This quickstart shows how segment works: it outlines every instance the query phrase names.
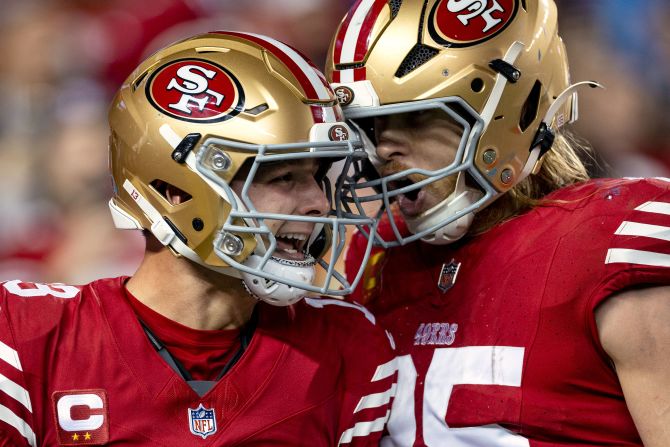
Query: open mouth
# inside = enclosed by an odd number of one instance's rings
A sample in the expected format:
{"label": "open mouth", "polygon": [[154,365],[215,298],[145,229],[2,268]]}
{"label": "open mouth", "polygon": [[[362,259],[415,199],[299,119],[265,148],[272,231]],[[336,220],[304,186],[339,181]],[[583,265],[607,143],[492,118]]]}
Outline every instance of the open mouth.
{"label": "open mouth", "polygon": [[[392,191],[395,191],[407,187],[411,186],[416,183],[408,179],[403,179],[396,181],[390,182],[389,185]],[[416,188],[411,190],[396,197],[404,197],[408,200],[412,201],[416,201],[422,188]]]}
{"label": "open mouth", "polygon": [[309,235],[302,233],[280,233],[275,236],[277,243],[277,247],[274,253],[275,257],[292,260],[304,260],[306,255],[304,251]]}
{"label": "open mouth", "polygon": [[[422,212],[424,193],[422,188],[417,187],[404,193],[394,196],[394,199],[397,203],[401,211],[405,216],[412,217],[417,215]],[[409,179],[402,179],[393,182],[389,182],[389,186],[392,191],[396,191],[400,189],[414,185],[417,183]]]}

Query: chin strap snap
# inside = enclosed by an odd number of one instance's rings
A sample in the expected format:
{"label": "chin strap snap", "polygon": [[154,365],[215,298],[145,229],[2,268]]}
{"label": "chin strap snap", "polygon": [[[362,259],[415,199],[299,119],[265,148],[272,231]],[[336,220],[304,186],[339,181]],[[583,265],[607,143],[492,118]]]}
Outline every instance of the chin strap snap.
{"label": "chin strap snap", "polygon": [[[541,122],[537,132],[529,149],[530,155],[526,164],[519,177],[519,181],[524,178],[536,169],[536,165],[541,158],[551,149],[555,140],[555,132],[550,126],[553,121],[556,114],[569,98],[574,96],[577,90],[582,87],[587,86],[593,88],[604,88],[602,85],[594,81],[583,81],[570,86],[563,91],[550,106]],[[576,121],[578,115],[576,102],[577,100],[575,96],[570,122]],[[560,122],[556,126],[557,129],[564,123]]]}
{"label": "chin strap snap", "polygon": [[530,151],[539,146],[540,150],[539,153],[538,158],[540,158],[550,150],[555,140],[555,134],[548,126],[545,122],[541,122],[540,126],[530,147]]}
{"label": "chin strap snap", "polygon": [[[539,145],[540,149],[539,158],[551,149],[555,138],[555,133],[550,126],[557,112],[565,103],[571,97],[573,97],[579,88],[586,86],[593,88],[604,88],[602,85],[594,81],[583,81],[570,86],[563,91],[550,106],[541,123],[537,133],[529,150],[532,151]],[[571,122],[577,119],[576,103],[571,118]],[[562,123],[555,127],[561,127]]]}

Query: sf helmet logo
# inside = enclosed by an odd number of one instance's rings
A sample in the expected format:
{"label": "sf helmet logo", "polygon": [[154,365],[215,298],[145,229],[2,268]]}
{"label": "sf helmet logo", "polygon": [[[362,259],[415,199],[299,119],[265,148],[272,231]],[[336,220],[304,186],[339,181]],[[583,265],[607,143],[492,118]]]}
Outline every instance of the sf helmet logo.
{"label": "sf helmet logo", "polygon": [[348,129],[341,125],[334,125],[329,131],[329,139],[332,141],[345,141],[349,139],[349,134]]}
{"label": "sf helmet logo", "polygon": [[152,105],[165,114],[184,121],[207,123],[223,121],[236,115],[243,109],[244,95],[239,81],[229,72],[224,68],[207,61],[194,59],[176,61],[166,64],[153,73],[147,84],[146,93]]}
{"label": "sf helmet logo", "polygon": [[343,106],[347,106],[353,101],[354,97],[354,93],[352,89],[348,87],[344,86],[340,86],[335,89],[335,93],[339,102]]}
{"label": "sf helmet logo", "polygon": [[463,47],[473,45],[491,38],[501,32],[513,21],[518,9],[518,0],[440,0],[435,3],[431,11],[428,23],[428,28],[432,38],[439,44],[452,47]]}

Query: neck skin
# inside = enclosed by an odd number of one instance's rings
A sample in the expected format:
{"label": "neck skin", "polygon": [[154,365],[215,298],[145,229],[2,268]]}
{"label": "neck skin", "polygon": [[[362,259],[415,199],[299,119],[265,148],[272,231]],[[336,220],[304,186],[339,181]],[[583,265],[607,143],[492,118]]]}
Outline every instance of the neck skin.
{"label": "neck skin", "polygon": [[127,290],[138,300],[153,310],[170,319],[192,329],[207,330],[235,329],[244,325],[251,317],[255,304],[258,302],[245,291],[241,280],[209,270],[184,258],[175,256],[168,248],[164,247],[152,236],[148,235],[145,256],[138,270],[126,283]]}

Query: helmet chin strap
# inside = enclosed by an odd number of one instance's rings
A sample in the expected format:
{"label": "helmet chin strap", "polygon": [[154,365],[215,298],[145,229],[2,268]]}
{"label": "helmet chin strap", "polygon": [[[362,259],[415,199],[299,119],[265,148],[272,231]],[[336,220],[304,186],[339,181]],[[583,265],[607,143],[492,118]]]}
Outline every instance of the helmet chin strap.
{"label": "helmet chin strap", "polygon": [[[309,294],[306,290],[283,283],[271,280],[246,272],[236,271],[241,278],[244,286],[252,297],[276,306],[287,306],[295,303]],[[283,259],[272,255],[263,266],[261,271],[285,279],[303,284],[312,285],[316,276],[315,269],[316,259],[307,252],[308,247],[313,243],[324,228],[324,224],[316,224],[305,247],[305,261]],[[255,250],[242,264],[256,271],[260,269],[264,256],[267,252],[267,248],[260,235],[256,235],[257,241]],[[239,205],[246,210],[244,204],[238,200]],[[249,219],[244,219],[250,225]]]}
{"label": "helmet chin strap", "polygon": [[[135,188],[130,180],[126,179],[123,185],[124,188],[151,222],[149,230],[156,239],[163,245],[170,248],[175,254],[185,257],[193,262],[216,272],[241,279],[240,273],[235,269],[231,267],[217,267],[206,264],[195,251],[194,251],[180,239],[170,225],[168,225],[156,208],[152,206],[148,200]],[[141,230],[145,228],[135,219],[124,211],[111,199],[109,202],[109,207],[116,227],[120,229],[136,229]]]}
{"label": "helmet chin strap", "polygon": [[[453,192],[446,198],[432,208],[424,212],[419,216],[415,218],[405,218],[409,230],[414,234],[428,229],[442,222],[448,221],[452,216],[473,204],[482,197],[482,193],[474,188],[467,187],[465,184],[465,176],[461,172],[457,178],[456,186]],[[423,238],[422,241],[435,245],[444,245],[452,243],[458,240],[464,236],[468,230],[474,218],[474,213],[471,212],[443,226],[433,233]]]}
{"label": "helmet chin strap", "polygon": [[[130,181],[126,180],[123,186],[152,223],[150,231],[163,245],[170,248],[175,254],[182,256],[203,267],[241,280],[245,288],[253,297],[277,306],[285,306],[295,303],[308,294],[305,290],[282,283],[265,279],[255,275],[240,271],[232,267],[218,267],[206,264],[195,251],[182,242],[171,227],[167,224],[158,211],[134,187]],[[315,268],[316,260],[310,255],[306,253],[306,259],[302,261],[287,260],[275,257],[271,257],[264,266],[263,271],[275,276],[312,285],[315,275]],[[116,227],[126,229],[140,229],[144,228],[137,221],[122,210],[112,199],[108,202]],[[243,264],[249,267],[256,269],[260,266],[263,258],[262,254],[252,253]],[[265,252],[265,248],[262,242],[256,246],[261,251]],[[313,231],[321,231],[321,225]]]}
{"label": "helmet chin strap", "polygon": [[[475,189],[467,187],[464,182],[465,177],[462,173],[458,175],[455,191],[434,207],[415,218],[405,218],[409,231],[415,234],[432,227],[442,222],[449,221],[450,217],[470,206],[482,197],[482,193]],[[474,213],[470,213],[449,223],[427,237],[421,238],[425,242],[436,245],[445,245],[457,241],[466,234],[474,218]],[[569,98],[574,95],[579,88],[586,86],[593,88],[603,88],[602,84],[592,81],[585,81],[571,85],[561,93],[548,109],[541,123],[548,129],[556,114]],[[527,163],[519,176],[517,182],[525,178],[532,172],[543,154],[542,149],[539,144],[531,150]],[[576,110],[574,110],[572,118],[576,118]],[[494,197],[498,197],[503,193],[499,193]]]}
{"label": "helmet chin strap", "polygon": [[[266,279],[242,271],[242,281],[248,292],[255,298],[276,306],[287,306],[296,303],[310,292],[282,283]],[[263,271],[276,276],[303,283],[312,284],[315,276],[315,268],[316,260],[307,253],[305,261],[295,261],[272,257],[266,262]],[[262,261],[262,256],[252,255],[245,261],[245,265],[255,269],[259,267]]]}
{"label": "helmet chin strap", "polygon": [[[578,89],[587,86],[593,88],[604,88],[604,86],[594,81],[583,81],[572,85],[565,89],[554,101],[548,109],[541,123],[542,126],[552,132],[550,126],[556,114],[569,98],[574,96],[573,103],[573,109],[571,113],[570,122],[576,121],[578,115],[577,111],[578,109],[576,104],[577,98],[575,95]],[[518,182],[527,177],[530,173],[534,172],[536,165],[546,151],[541,148],[539,142],[531,151],[530,155],[523,169],[518,178]],[[559,123],[556,128],[562,127]]]}
{"label": "helmet chin strap", "polygon": [[[297,302],[308,293],[304,290],[239,270],[233,267],[217,267],[206,264],[196,253],[180,240],[155,208],[139,193],[130,193],[135,189],[127,179],[123,186],[139,206],[152,223],[150,230],[164,246],[168,246],[176,253],[211,270],[242,280],[243,286],[254,298],[279,306],[285,306]],[[262,271],[275,276],[311,285],[315,276],[315,259],[308,254],[305,261],[291,261],[272,256],[265,263]],[[241,212],[248,212],[247,208],[236,192],[231,189],[227,191],[203,173],[198,165],[195,153],[191,151],[183,162],[196,173],[222,198],[231,204],[235,203]],[[255,270],[259,269],[267,249],[261,235],[255,234],[256,246],[253,253],[243,262],[245,266]],[[175,150],[181,139],[170,127],[165,125],[160,130],[161,134]],[[308,247],[323,229],[323,224],[315,225]],[[120,210],[112,209],[112,213],[119,222],[128,224]],[[252,218],[244,217],[244,222],[251,227],[257,225]],[[137,228],[142,228],[136,221]]]}
{"label": "helmet chin strap", "polygon": [[[233,276],[241,279],[244,287],[252,297],[276,306],[285,306],[293,304],[303,298],[308,292],[302,289],[279,282],[268,279],[230,267]],[[272,255],[263,266],[262,271],[271,275],[307,284],[312,285],[315,275],[315,270],[314,266],[316,262],[310,255],[305,262],[283,260]],[[196,165],[195,155],[191,153],[188,157],[186,163],[192,165],[193,170],[199,174],[219,195],[231,204],[235,203],[238,211],[243,212],[249,211],[243,200],[232,189],[227,193],[223,191],[221,187],[202,174]],[[264,256],[267,252],[267,248],[261,234],[255,234],[256,244],[254,251],[242,264],[254,270],[259,270]],[[317,224],[314,229],[307,245],[308,247],[323,228],[323,224]],[[250,217],[244,217],[243,221],[251,228],[258,224]]]}

